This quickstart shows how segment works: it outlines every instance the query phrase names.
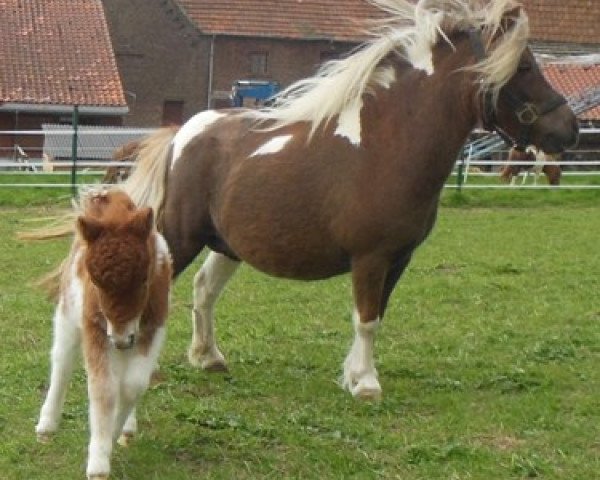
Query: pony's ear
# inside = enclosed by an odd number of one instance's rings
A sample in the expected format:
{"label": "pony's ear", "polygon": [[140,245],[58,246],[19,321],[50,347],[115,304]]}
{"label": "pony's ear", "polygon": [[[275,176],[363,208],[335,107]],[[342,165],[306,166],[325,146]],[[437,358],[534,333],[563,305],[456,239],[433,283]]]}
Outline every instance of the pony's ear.
{"label": "pony's ear", "polygon": [[522,11],[522,7],[516,7],[509,10],[504,13],[502,21],[502,26],[504,31],[508,31],[515,25],[516,21],[521,15]]}
{"label": "pony's ear", "polygon": [[154,225],[154,216],[152,208],[148,207],[145,207],[136,212],[130,222],[130,226],[133,233],[143,239],[147,238],[152,230]]}
{"label": "pony's ear", "polygon": [[77,229],[83,238],[87,243],[92,243],[99,237],[102,232],[104,228],[102,224],[98,221],[94,219],[81,216],[77,220]]}

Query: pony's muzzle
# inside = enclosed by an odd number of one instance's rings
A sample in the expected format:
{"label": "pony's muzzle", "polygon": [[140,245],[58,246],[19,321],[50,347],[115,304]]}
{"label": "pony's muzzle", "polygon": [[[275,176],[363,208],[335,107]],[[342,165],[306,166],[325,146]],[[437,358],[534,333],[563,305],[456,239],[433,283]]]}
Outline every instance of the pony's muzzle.
{"label": "pony's muzzle", "polygon": [[563,120],[552,126],[547,133],[543,134],[539,145],[545,153],[559,153],[563,151],[567,148],[572,148],[578,143],[579,127],[577,119],[567,105],[561,107],[557,112],[567,112],[564,116]]}

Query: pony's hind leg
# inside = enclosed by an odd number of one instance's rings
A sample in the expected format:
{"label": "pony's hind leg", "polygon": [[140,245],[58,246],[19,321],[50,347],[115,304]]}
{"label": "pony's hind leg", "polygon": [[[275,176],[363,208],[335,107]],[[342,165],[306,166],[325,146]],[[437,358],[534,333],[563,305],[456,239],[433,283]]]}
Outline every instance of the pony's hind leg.
{"label": "pony's hind leg", "polygon": [[192,315],[193,334],[191,344],[188,353],[188,357],[191,364],[209,371],[227,371],[226,361],[216,344],[214,322],[214,306],[225,286],[241,263],[231,259],[224,255],[212,251],[194,278],[194,301]]}
{"label": "pony's hind leg", "polygon": [[81,338],[79,328],[65,314],[63,303],[59,301],[54,318],[54,332],[53,345],[51,353],[51,368],[50,383],[46,398],[40,412],[39,420],[35,429],[39,441],[44,442],[48,441],[51,434],[57,430],[59,424],[68,385],[79,349]]}

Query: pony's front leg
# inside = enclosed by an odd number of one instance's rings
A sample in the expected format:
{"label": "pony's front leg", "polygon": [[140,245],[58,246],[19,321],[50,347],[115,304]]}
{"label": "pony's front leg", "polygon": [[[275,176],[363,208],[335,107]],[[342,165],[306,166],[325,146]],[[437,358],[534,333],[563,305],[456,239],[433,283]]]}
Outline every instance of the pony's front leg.
{"label": "pony's front leg", "polygon": [[40,412],[39,420],[35,428],[38,440],[42,442],[48,441],[51,434],[57,430],[59,423],[66,395],[67,387],[73,371],[80,344],[80,331],[75,322],[71,322],[66,314],[61,301],[57,307],[54,319],[54,335],[51,356],[51,368],[50,383],[46,398]]}
{"label": "pony's front leg", "polygon": [[194,301],[192,315],[193,334],[191,344],[188,353],[188,357],[191,364],[209,371],[227,371],[226,360],[216,344],[214,325],[214,306],[225,286],[240,265],[239,261],[232,260],[224,255],[212,251],[194,278]]}
{"label": "pony's front leg", "polygon": [[355,337],[352,345],[344,363],[344,369],[343,386],[351,392],[354,397],[365,400],[378,400],[381,396],[382,391],[378,379],[378,375],[375,367],[373,354],[375,334],[379,326],[380,320],[376,319],[369,322],[361,322],[359,314],[355,309],[353,316],[353,322],[355,333]]}
{"label": "pony's front leg", "polygon": [[387,269],[387,264],[374,260],[365,259],[361,261],[353,261],[352,276],[354,295],[356,306],[353,316],[353,322],[355,333],[354,341],[344,363],[343,386],[351,392],[354,397],[369,400],[376,400],[380,398],[382,390],[379,383],[373,355],[375,334],[380,322],[380,312]]}

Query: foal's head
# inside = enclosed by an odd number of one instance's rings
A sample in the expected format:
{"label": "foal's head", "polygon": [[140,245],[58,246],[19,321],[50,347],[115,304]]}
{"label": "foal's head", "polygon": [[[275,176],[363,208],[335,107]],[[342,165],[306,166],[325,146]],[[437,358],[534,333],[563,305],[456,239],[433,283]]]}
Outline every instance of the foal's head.
{"label": "foal's head", "polygon": [[123,349],[133,347],[139,329],[141,316],[148,300],[149,284],[153,270],[156,249],[154,240],[153,211],[149,208],[137,209],[126,194],[117,190],[91,195],[84,203],[84,214],[77,219],[77,228],[85,247],[84,261],[91,281],[97,289],[100,310],[106,320],[107,337],[116,348]]}

